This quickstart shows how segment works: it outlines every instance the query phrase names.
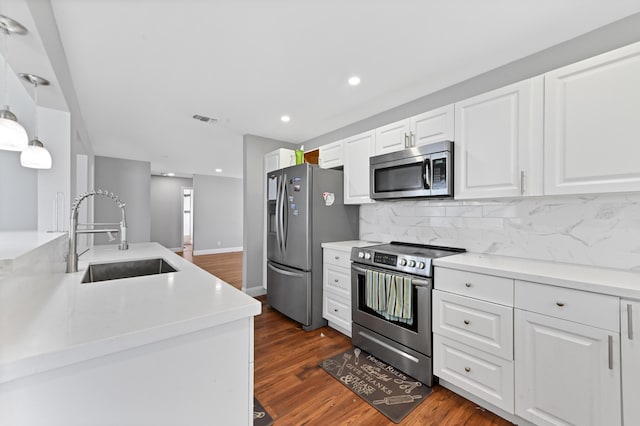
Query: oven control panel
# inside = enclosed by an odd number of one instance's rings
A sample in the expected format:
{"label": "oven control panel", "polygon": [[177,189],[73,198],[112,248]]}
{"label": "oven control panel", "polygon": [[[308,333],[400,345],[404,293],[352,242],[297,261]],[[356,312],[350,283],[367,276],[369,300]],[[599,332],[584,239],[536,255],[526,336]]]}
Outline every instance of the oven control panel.
{"label": "oven control panel", "polygon": [[351,261],[372,266],[378,266],[387,269],[410,273],[416,275],[427,276],[431,276],[431,260],[423,257],[390,253],[362,248],[354,248]]}

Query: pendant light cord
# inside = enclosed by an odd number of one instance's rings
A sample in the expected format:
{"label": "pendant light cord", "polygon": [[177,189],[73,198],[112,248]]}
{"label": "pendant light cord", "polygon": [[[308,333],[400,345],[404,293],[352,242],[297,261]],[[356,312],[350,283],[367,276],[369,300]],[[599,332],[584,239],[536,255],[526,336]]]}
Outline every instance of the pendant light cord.
{"label": "pendant light cord", "polygon": [[33,80],[34,90],[34,139],[38,140],[38,110],[37,112],[38,104],[38,82],[35,80]]}
{"label": "pendant light cord", "polygon": [[4,62],[3,69],[4,67],[3,84],[3,92],[5,95],[5,101],[6,101],[4,109],[7,110],[9,109],[9,101],[8,78],[8,61],[9,63],[8,56],[8,39],[10,34],[8,30],[2,28],[1,32],[3,33],[3,56]]}

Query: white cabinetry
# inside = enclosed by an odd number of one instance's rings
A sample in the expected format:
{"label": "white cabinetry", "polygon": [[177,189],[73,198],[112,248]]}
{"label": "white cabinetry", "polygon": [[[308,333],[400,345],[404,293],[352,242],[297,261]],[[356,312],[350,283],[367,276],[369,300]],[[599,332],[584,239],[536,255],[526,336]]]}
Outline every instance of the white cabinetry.
{"label": "white cabinetry", "polygon": [[543,115],[543,77],[536,77],[479,95],[455,104],[455,199],[506,197],[526,195],[542,195]]}
{"label": "white cabinetry", "polygon": [[434,348],[433,352],[434,374],[440,378],[470,393],[511,414],[514,414],[514,398],[513,325],[513,280],[487,275],[436,267],[434,281],[436,286],[433,292],[433,320]]}
{"label": "white cabinetry", "polygon": [[293,165],[295,165],[295,150],[281,148],[264,155],[263,186],[263,207],[262,211],[263,219],[263,275],[262,284],[263,288],[267,288],[267,221],[266,209],[267,197],[267,181],[266,174],[269,172]]}
{"label": "white cabinetry", "polygon": [[344,204],[361,204],[374,202],[369,198],[370,190],[370,174],[369,157],[374,154],[375,144],[375,131],[372,130],[364,133],[347,138],[343,141],[344,169]]}
{"label": "white cabinetry", "polygon": [[319,156],[318,163],[319,167],[324,168],[332,168],[339,167],[343,165],[343,141],[341,140],[328,144],[324,145],[319,148]]}
{"label": "white cabinetry", "polygon": [[640,190],[640,144],[636,142],[640,133],[640,121],[637,116],[640,109],[640,42],[553,71],[545,74],[545,141],[544,188],[546,194],[595,193]]}
{"label": "white cabinetry", "polygon": [[[515,380],[515,410],[517,415],[536,424],[563,425],[621,425],[619,302],[616,297],[526,282],[517,281],[515,291],[515,357],[516,361]],[[596,308],[598,315],[592,315]]]}
{"label": "white cabinetry", "polygon": [[323,248],[323,317],[328,320],[329,326],[351,337],[352,332],[351,309],[351,275],[350,262],[351,246],[347,244]]}
{"label": "white cabinetry", "polygon": [[431,143],[438,142],[445,140],[454,140],[454,106],[452,104],[414,116],[409,119],[402,120],[376,129],[376,155],[392,152],[411,147],[417,147]]}
{"label": "white cabinetry", "polygon": [[640,399],[640,301],[621,299],[621,359],[623,375],[622,376],[622,389],[623,399],[622,403],[623,411],[623,423],[626,425],[640,425],[640,405],[638,402]]}

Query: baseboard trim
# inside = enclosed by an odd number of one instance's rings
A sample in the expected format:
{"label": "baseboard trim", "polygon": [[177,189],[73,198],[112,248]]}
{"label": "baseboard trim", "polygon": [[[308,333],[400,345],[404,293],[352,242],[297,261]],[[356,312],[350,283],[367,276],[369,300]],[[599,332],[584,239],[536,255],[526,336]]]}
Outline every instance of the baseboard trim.
{"label": "baseboard trim", "polygon": [[193,255],[201,255],[216,254],[234,252],[241,252],[243,251],[243,247],[231,247],[227,248],[214,249],[200,250],[195,250],[193,251]]}
{"label": "baseboard trim", "polygon": [[266,289],[261,286],[257,286],[259,287],[251,287],[244,290],[247,295],[254,297],[264,295],[267,293]]}

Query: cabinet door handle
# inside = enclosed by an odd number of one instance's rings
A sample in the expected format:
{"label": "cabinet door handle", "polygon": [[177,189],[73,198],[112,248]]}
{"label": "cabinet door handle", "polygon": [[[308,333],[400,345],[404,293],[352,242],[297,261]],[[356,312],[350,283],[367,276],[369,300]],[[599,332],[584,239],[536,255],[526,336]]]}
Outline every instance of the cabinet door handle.
{"label": "cabinet door handle", "polygon": [[412,132],[410,132],[410,145],[413,147],[415,147],[415,134]]}
{"label": "cabinet door handle", "polygon": [[525,191],[525,172],[521,170],[520,175],[521,195],[524,195]]}
{"label": "cabinet door handle", "polygon": [[341,258],[338,256],[334,256],[335,261],[336,260],[339,260]]}
{"label": "cabinet door handle", "polygon": [[608,338],[608,366],[610,370],[613,370],[613,336],[609,335]]}
{"label": "cabinet door handle", "polygon": [[336,308],[335,307],[334,312],[338,313],[336,312],[338,312],[340,311]]}
{"label": "cabinet door handle", "polygon": [[465,320],[463,321],[465,325],[469,325],[470,323],[470,321],[469,320]]}
{"label": "cabinet door handle", "polygon": [[334,282],[337,283],[339,282],[339,279],[334,279]]}
{"label": "cabinet door handle", "polygon": [[409,136],[405,131],[404,136],[404,147],[407,148],[409,147]]}
{"label": "cabinet door handle", "polygon": [[471,368],[469,367],[464,367],[464,369],[466,372],[470,372],[471,370]]}
{"label": "cabinet door handle", "polygon": [[633,340],[633,327],[632,310],[632,306],[631,304],[627,304],[627,311],[628,331],[628,338],[629,340]]}
{"label": "cabinet door handle", "polygon": [[465,285],[468,289],[469,288],[473,285],[469,282],[466,282]]}
{"label": "cabinet door handle", "polygon": [[556,305],[559,307],[564,307],[565,305],[565,303],[561,302],[556,302]]}

